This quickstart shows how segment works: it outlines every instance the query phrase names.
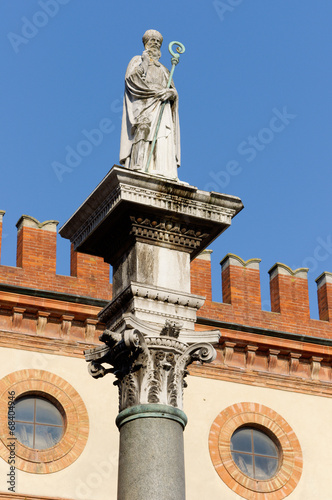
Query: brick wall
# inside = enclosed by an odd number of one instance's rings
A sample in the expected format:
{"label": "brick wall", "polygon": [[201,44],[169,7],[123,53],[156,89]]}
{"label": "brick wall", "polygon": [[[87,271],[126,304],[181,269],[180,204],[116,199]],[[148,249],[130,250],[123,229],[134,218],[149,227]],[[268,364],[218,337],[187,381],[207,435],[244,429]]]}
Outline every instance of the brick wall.
{"label": "brick wall", "polygon": [[[310,319],[307,275],[307,269],[292,270],[284,264],[277,263],[270,270],[271,312],[261,310],[259,259],[251,259],[245,262],[239,257],[229,253],[221,262],[223,303],[212,301],[210,250],[206,250],[191,263],[191,288],[193,293],[205,296],[207,300],[197,315],[206,318],[255,327],[288,332],[317,337],[332,338],[332,273],[324,273],[317,279],[320,320]],[[56,275],[56,255],[57,221],[46,221],[41,223],[32,217],[24,215],[17,222],[17,267],[0,265],[0,283],[22,286],[37,289],[68,293],[107,300],[112,298],[112,286],[109,282],[110,267],[101,258],[71,251],[71,276]],[[0,210],[0,236],[4,212]]]}
{"label": "brick wall", "polygon": [[[102,258],[87,255],[71,250],[71,267],[70,276],[56,275],[56,255],[57,221],[52,220],[41,223],[32,217],[24,215],[17,222],[17,252],[16,267],[0,265],[0,283],[22,286],[42,290],[46,290],[93,297],[108,300],[112,298],[112,286],[110,282],[110,266],[104,262]],[[0,236],[1,236],[2,220],[4,212],[0,212]],[[1,250],[1,237],[0,238],[0,252]]]}
{"label": "brick wall", "polygon": [[332,273],[324,273],[317,279],[320,320],[310,319],[307,273],[308,269],[299,269],[294,271],[284,264],[277,263],[270,270],[271,311],[262,311],[261,306],[259,259],[252,259],[245,262],[238,256],[229,253],[221,262],[222,270],[222,283],[223,303],[213,302],[211,296],[211,268],[209,254],[203,253],[192,262],[191,269],[191,292],[207,297],[204,305],[198,312],[198,316],[206,318],[255,327],[325,338],[332,338]]}

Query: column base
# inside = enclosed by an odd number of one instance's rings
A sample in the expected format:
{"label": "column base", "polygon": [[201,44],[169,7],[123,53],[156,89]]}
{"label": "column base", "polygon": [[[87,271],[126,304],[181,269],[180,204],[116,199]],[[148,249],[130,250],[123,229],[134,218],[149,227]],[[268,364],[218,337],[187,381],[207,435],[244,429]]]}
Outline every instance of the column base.
{"label": "column base", "polygon": [[116,419],[116,424],[119,429],[125,424],[131,421],[142,418],[161,418],[173,420],[181,424],[184,430],[188,420],[186,414],[181,410],[172,406],[159,404],[144,404],[127,408],[119,413]]}

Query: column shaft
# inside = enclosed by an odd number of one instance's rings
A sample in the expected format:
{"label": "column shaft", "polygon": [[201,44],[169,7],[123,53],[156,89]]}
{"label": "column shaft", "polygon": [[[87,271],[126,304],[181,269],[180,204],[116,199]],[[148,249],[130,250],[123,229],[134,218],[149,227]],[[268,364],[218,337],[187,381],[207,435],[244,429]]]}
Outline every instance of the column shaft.
{"label": "column shaft", "polygon": [[146,416],[142,416],[126,422],[120,428],[120,444],[118,486],[118,500],[185,500],[184,448],[183,443],[183,425],[178,421],[160,416]]}

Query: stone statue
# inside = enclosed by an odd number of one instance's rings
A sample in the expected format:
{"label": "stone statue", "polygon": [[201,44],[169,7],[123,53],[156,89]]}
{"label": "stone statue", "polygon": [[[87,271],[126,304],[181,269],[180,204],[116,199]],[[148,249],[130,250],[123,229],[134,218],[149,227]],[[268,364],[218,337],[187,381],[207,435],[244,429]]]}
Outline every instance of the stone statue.
{"label": "stone statue", "polygon": [[[162,175],[168,178],[177,179],[177,168],[180,164],[180,137],[178,113],[178,95],[173,83],[167,88],[170,71],[159,62],[161,54],[160,49],[163,39],[162,35],[157,30],[148,30],[143,36],[143,42],[145,49],[141,56],[134,56],[128,66],[125,77],[125,93],[124,97],[120,153],[120,163],[130,169],[146,171],[152,174]],[[152,144],[156,130],[161,107],[165,103],[153,153],[147,171],[147,166]]]}

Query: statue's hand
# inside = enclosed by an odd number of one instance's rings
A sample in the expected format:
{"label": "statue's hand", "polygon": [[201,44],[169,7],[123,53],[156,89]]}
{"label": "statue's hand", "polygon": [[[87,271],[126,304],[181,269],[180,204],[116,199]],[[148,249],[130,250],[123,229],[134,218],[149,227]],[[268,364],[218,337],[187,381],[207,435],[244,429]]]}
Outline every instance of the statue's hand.
{"label": "statue's hand", "polygon": [[157,97],[162,101],[168,101],[166,100],[174,101],[178,98],[178,94],[176,90],[174,89],[168,88],[170,89],[165,89],[157,93]]}
{"label": "statue's hand", "polygon": [[149,63],[150,55],[149,57],[149,53],[146,49],[144,52],[143,50],[142,57],[142,62],[144,65]]}
{"label": "statue's hand", "polygon": [[138,69],[138,73],[144,78],[147,72],[149,64],[149,55],[147,50],[145,50],[142,54],[141,58],[142,60],[142,61]]}

